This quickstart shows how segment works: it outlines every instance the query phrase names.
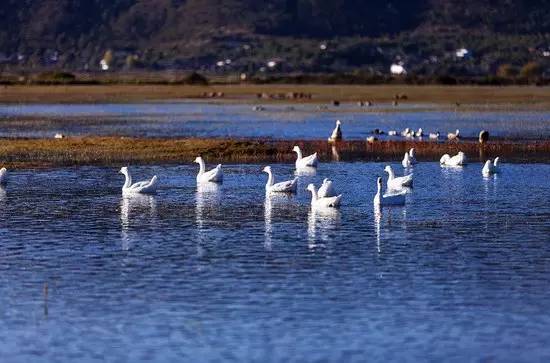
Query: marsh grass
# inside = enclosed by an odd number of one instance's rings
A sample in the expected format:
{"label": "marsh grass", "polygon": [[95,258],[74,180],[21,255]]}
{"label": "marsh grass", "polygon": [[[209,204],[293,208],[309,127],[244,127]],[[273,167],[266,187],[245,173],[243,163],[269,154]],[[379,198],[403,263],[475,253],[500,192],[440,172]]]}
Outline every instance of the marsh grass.
{"label": "marsh grass", "polygon": [[364,141],[347,141],[332,145],[324,141],[233,140],[225,139],[159,139],[104,137],[83,137],[60,139],[0,139],[0,165],[10,168],[39,168],[88,165],[97,165],[158,164],[191,163],[197,155],[202,155],[212,162],[233,163],[264,163],[291,162],[295,161],[295,155],[291,150],[294,145],[298,145],[307,153],[318,152],[322,161],[354,161],[358,160],[377,161],[400,161],[404,153],[412,147],[416,148],[418,159],[422,161],[437,161],[443,153],[455,154],[463,150],[471,161],[482,161],[499,155],[504,162],[550,162],[550,141],[530,142],[492,142],[482,146],[475,142],[444,143],[428,142],[380,141],[370,144]]}
{"label": "marsh grass", "polygon": [[[489,86],[422,86],[400,85],[296,85],[292,84],[270,85],[244,84],[200,86],[196,85],[143,85],[121,84],[108,85],[100,84],[96,85],[28,85],[0,86],[0,103],[90,103],[113,102],[142,102],[146,101],[195,99],[202,98],[203,93],[216,92],[223,93],[224,97],[208,102],[279,102],[288,103],[305,102],[326,103],[336,100],[343,102],[372,101],[376,104],[392,102],[396,94],[407,96],[407,100],[401,102],[447,104],[475,104],[479,105],[492,104],[550,104],[550,89],[546,87],[520,86],[495,87]],[[256,96],[261,93],[276,94],[285,94],[291,92],[298,92],[312,95],[311,99],[258,100]]]}

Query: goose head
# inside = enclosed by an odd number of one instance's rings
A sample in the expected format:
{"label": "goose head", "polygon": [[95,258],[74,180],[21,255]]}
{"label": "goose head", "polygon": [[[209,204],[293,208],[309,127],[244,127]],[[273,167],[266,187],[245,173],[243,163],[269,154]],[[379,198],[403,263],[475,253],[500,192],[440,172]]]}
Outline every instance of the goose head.
{"label": "goose head", "polygon": [[499,162],[500,158],[498,157],[497,156],[494,160],[494,166],[497,166]]}
{"label": "goose head", "polygon": [[341,125],[341,121],[340,120],[336,120],[336,125],[339,126]]}
{"label": "goose head", "polygon": [[409,151],[409,154],[411,157],[415,156],[415,148],[411,148]]}
{"label": "goose head", "polygon": [[[392,172],[392,169],[390,165],[387,165],[384,169],[385,172],[390,173]],[[381,179],[380,177],[379,179]]]}
{"label": "goose head", "polygon": [[203,157],[199,156],[193,161],[196,163],[201,163],[202,159],[202,158]]}
{"label": "goose head", "polygon": [[456,129],[455,135],[458,136],[459,136],[459,131],[460,133],[459,129]]}
{"label": "goose head", "polygon": [[382,186],[382,177],[378,177],[377,180],[377,184],[378,188],[381,188]]}
{"label": "goose head", "polygon": [[271,167],[269,166],[265,166],[262,170],[262,172],[269,173],[271,172]]}
{"label": "goose head", "polygon": [[298,153],[300,152],[300,150],[299,146],[294,146],[292,151]]}
{"label": "goose head", "polygon": [[128,172],[128,167],[124,166],[126,167],[122,167],[119,171],[119,173],[126,175]]}
{"label": "goose head", "polygon": [[316,189],[314,185],[315,184],[310,183],[310,185],[309,183],[306,189],[307,190],[313,193],[314,193]]}

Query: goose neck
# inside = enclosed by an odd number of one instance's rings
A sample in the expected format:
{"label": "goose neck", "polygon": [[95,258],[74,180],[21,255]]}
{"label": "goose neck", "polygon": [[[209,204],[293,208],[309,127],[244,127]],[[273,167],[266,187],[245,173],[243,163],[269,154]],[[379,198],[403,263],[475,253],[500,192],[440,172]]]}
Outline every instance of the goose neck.
{"label": "goose neck", "polygon": [[123,188],[129,188],[132,184],[132,179],[129,171],[127,170],[123,172],[123,173],[125,177],[125,182]]}
{"label": "goose neck", "polygon": [[267,170],[266,172],[268,175],[268,179],[266,184],[266,188],[271,187],[274,183],[274,178],[271,170]]}
{"label": "goose neck", "polygon": [[297,159],[300,160],[301,160],[303,156],[302,157],[302,152],[300,148],[298,148],[294,151],[297,153]]}
{"label": "goose neck", "polygon": [[201,158],[198,159],[199,169],[199,175],[200,175],[204,174],[205,170],[205,163],[203,159]]}
{"label": "goose neck", "polygon": [[312,204],[316,201],[318,200],[318,195],[317,190],[314,186],[312,189],[310,189],[312,196]]}

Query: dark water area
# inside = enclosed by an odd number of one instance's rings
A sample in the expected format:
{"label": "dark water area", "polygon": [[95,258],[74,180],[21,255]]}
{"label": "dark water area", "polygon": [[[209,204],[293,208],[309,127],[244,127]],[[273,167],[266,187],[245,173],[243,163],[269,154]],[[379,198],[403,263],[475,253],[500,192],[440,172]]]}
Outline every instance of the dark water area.
{"label": "dark water area", "polygon": [[504,138],[529,139],[550,138],[550,113],[545,111],[512,111],[449,110],[436,105],[404,104],[388,112],[387,106],[378,106],[365,110],[352,105],[344,105],[338,108],[319,110],[317,105],[267,105],[263,111],[253,111],[253,105],[195,103],[191,102],[175,103],[158,103],[126,104],[56,104],[0,105],[0,137],[51,137],[56,133],[63,133],[70,136],[91,135],[112,135],[150,137],[228,137],[294,139],[325,139],[330,135],[336,119],[342,119],[344,137],[351,140],[364,139],[375,129],[400,131],[408,127],[414,129],[423,128],[425,133],[439,131],[444,139],[448,132],[453,132],[458,128],[464,137],[476,137],[481,129],[489,130],[492,136]]}
{"label": "dark water area", "polygon": [[[480,163],[458,169],[441,168],[437,163],[421,163],[412,169],[416,181],[405,206],[377,211],[372,207],[376,177],[383,174],[384,163],[322,163],[315,174],[300,176],[297,196],[266,198],[261,165],[226,165],[224,185],[197,188],[195,181],[196,165],[131,167],[135,181],[158,175],[162,184],[156,196],[121,197],[122,177],[116,168],[89,167],[65,169],[12,171],[8,185],[0,194],[0,357],[7,362],[151,362],[185,361],[206,362],[230,361],[301,362],[332,361],[451,361],[546,362],[550,360],[550,183],[550,165],[504,164],[500,175],[482,178]],[[341,210],[311,210],[306,184],[319,183],[329,176],[343,195]],[[277,180],[290,179],[294,173],[292,165],[272,165]],[[404,170],[398,165],[393,165],[399,175]]]}

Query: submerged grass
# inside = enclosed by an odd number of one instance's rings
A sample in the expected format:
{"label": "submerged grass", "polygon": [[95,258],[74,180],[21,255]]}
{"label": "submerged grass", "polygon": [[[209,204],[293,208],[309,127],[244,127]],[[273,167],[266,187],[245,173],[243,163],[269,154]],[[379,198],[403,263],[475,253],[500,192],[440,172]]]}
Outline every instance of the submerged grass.
{"label": "submerged grass", "polygon": [[83,137],[60,139],[0,139],[0,166],[11,168],[42,168],[87,165],[101,165],[106,166],[136,164],[150,164],[191,163],[197,155],[203,155],[209,163],[262,163],[293,162],[296,156],[291,150],[294,145],[299,145],[306,154],[317,151],[322,161],[354,161],[358,160],[381,161],[400,161],[404,153],[412,147],[416,149],[418,159],[422,161],[436,161],[445,153],[454,154],[461,150],[473,161],[482,161],[499,155],[504,162],[550,162],[550,141],[520,142],[494,141],[484,145],[471,141],[457,143],[420,141],[379,141],[372,143],[361,141],[344,141],[332,146],[325,141],[291,141],[216,139],[162,139],[106,137]]}

